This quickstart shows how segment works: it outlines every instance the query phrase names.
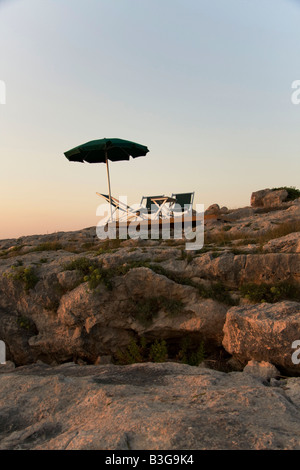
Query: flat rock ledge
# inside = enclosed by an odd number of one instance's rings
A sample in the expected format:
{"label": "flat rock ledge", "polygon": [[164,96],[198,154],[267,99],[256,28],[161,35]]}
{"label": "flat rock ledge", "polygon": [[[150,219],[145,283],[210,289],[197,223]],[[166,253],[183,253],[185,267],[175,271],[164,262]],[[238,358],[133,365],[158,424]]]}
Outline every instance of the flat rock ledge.
{"label": "flat rock ledge", "polygon": [[124,366],[108,365],[84,366],[68,363],[55,367],[40,363],[20,367],[0,366],[0,449],[16,450],[20,449],[117,450],[175,450],[268,449],[272,450],[287,449],[300,450],[300,378],[283,379],[279,377],[268,378],[253,374],[253,363],[251,371],[226,373],[200,367],[194,367],[182,364],[169,362],[160,364],[146,363]]}

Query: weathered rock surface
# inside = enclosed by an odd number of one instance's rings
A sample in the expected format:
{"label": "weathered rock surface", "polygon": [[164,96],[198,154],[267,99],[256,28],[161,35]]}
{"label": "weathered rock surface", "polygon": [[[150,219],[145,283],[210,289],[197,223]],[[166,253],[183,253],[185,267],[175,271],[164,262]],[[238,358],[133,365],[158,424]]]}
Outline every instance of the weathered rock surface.
{"label": "weathered rock surface", "polygon": [[177,273],[184,272],[184,276],[191,277],[196,276],[213,281],[221,281],[226,283],[231,287],[235,287],[247,282],[275,282],[288,280],[300,282],[300,265],[299,254],[293,253],[237,254],[227,251],[216,258],[212,252],[194,258],[189,264],[175,259],[170,259],[162,263],[165,268]]}
{"label": "weathered rock surface", "polygon": [[217,215],[221,214],[221,212],[220,208],[218,204],[212,204],[206,209],[205,214],[206,215]]}
{"label": "weathered rock surface", "polygon": [[[300,339],[300,304],[285,296],[282,302],[251,304],[239,288],[248,283],[266,284],[271,287],[283,282],[298,292],[300,284],[299,224],[300,216],[300,199],[285,202],[286,193],[265,190],[253,195],[251,207],[231,210],[214,204],[205,213],[205,244],[202,251],[184,252],[185,240],[129,240],[105,242],[97,239],[94,226],[80,231],[23,237],[13,240],[0,240],[0,339],[6,343],[7,366],[0,366],[0,449],[300,449],[299,426],[300,366],[292,362],[293,342]],[[168,348],[167,362],[161,364],[145,363],[151,356],[132,366],[113,366],[120,351],[126,351],[133,339],[139,345],[142,337],[147,341],[147,349],[156,340],[165,340]],[[188,359],[183,349],[178,352],[182,340],[189,342],[196,356],[202,354],[200,346],[204,343],[205,360],[197,368],[177,363]],[[84,276],[93,272],[94,262],[101,266],[100,282],[92,288]],[[91,270],[66,269],[65,263],[83,258],[90,264]],[[105,269],[109,274],[109,282],[105,281]],[[282,378],[290,374],[296,378]],[[60,365],[67,361],[77,362]]]}
{"label": "weathered rock surface", "polygon": [[[125,348],[131,340],[144,336],[148,341],[166,339],[172,346],[187,335],[196,344],[204,340],[208,352],[222,346],[223,330],[228,305],[213,298],[203,298],[197,286],[203,286],[208,290],[212,284],[219,282],[224,290],[229,290],[233,300],[239,302],[241,295],[238,288],[248,282],[276,284],[283,281],[300,285],[299,230],[283,236],[272,235],[270,240],[263,243],[248,238],[274,230],[286,223],[289,231],[300,222],[300,199],[288,203],[280,210],[274,210],[261,213],[253,207],[224,211],[216,204],[209,207],[207,211],[222,216],[219,221],[211,219],[211,227],[205,231],[216,240],[208,247],[206,240],[203,252],[184,255],[184,240],[122,240],[111,247],[96,238],[95,226],[76,232],[62,232],[42,236],[38,235],[0,241],[0,338],[6,342],[8,358],[18,365],[26,364],[40,359],[49,363],[69,360],[95,362],[98,357],[115,355],[119,348]],[[90,289],[78,270],[64,270],[63,263],[83,257],[101,263],[104,268],[113,272],[123,266],[133,265],[127,274],[112,276],[110,290],[102,283],[95,289]],[[152,322],[143,323],[143,305],[151,298],[161,296],[171,299],[182,306],[174,316],[163,307],[153,314]],[[26,291],[24,283],[13,276],[21,268],[31,267],[38,279],[38,283]],[[149,268],[149,262],[160,267],[172,277],[157,274]],[[137,303],[141,308],[141,316],[135,310]],[[143,264],[147,267],[134,268],[135,263]]]}
{"label": "weathered rock surface", "polygon": [[251,207],[246,207],[242,208],[233,210],[229,213],[226,216],[226,221],[230,221],[231,222],[241,220],[248,219],[253,216],[254,216],[255,212],[253,208]]}
{"label": "weathered rock surface", "polygon": [[267,207],[278,206],[287,200],[288,193],[285,189],[277,190],[266,189],[254,192],[253,192],[251,196],[251,207]]}
{"label": "weathered rock surface", "polygon": [[277,368],[273,365],[267,362],[263,361],[259,362],[252,360],[247,363],[244,369],[244,373],[250,374],[265,379],[275,378],[281,375]]}
{"label": "weathered rock surface", "polygon": [[73,364],[65,364],[54,368],[40,364],[18,368],[13,371],[6,371],[0,368],[0,449],[87,450],[194,450],[248,449],[263,450],[300,449],[299,429],[300,423],[300,378],[292,378],[285,381],[275,380],[276,386],[259,377],[239,372],[226,374],[221,372],[174,363],[153,364],[146,363],[127,366],[80,366]]}
{"label": "weathered rock surface", "polygon": [[267,361],[274,365],[282,371],[297,375],[300,375],[300,369],[299,364],[293,364],[292,359],[293,352],[292,345],[295,340],[300,340],[300,303],[284,301],[273,304],[267,304],[267,303],[245,306],[232,307],[227,313],[226,320],[224,327],[224,334],[223,345],[225,349],[242,363],[246,363],[251,360],[260,361]]}
{"label": "weathered rock surface", "polygon": [[285,236],[273,239],[266,243],[263,247],[264,252],[283,253],[300,253],[300,232],[295,232]]}
{"label": "weathered rock surface", "polygon": [[[0,305],[3,309],[0,334],[8,349],[8,358],[21,365],[41,359],[49,363],[53,361],[62,362],[79,358],[93,362],[100,356],[115,354],[121,349],[126,347],[132,339],[144,336],[147,340],[166,339],[172,342],[184,335],[193,335],[193,340],[200,342],[205,339],[208,350],[213,346],[221,346],[227,307],[216,301],[202,298],[194,287],[178,284],[164,276],[154,273],[151,269],[144,267],[131,269],[126,275],[114,277],[112,290],[107,289],[103,283],[91,291],[86,281],[79,284],[80,276],[76,271],[57,272],[62,266],[54,259],[51,264],[39,267],[41,280],[26,294],[19,282],[4,276],[0,285]],[[148,324],[143,321],[143,310],[139,316],[135,309],[135,304],[145,302],[154,297],[166,297],[178,302],[182,309],[172,316],[163,306]],[[108,264],[108,255],[104,255],[104,265]],[[114,266],[114,256],[109,265]]]}

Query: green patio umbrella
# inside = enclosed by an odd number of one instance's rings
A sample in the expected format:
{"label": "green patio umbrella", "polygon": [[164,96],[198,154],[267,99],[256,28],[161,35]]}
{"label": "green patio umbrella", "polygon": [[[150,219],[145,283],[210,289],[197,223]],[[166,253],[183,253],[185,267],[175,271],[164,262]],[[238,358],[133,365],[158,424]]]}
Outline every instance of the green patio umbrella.
{"label": "green patio umbrella", "polygon": [[110,181],[108,160],[115,161],[129,160],[130,157],[135,158],[146,155],[149,151],[147,147],[137,143],[117,138],[111,138],[109,139],[105,138],[103,139],[90,141],[84,144],[78,146],[64,153],[64,154],[69,161],[76,162],[101,163],[106,163],[108,182],[109,195],[111,216],[112,216],[111,201],[111,190]]}

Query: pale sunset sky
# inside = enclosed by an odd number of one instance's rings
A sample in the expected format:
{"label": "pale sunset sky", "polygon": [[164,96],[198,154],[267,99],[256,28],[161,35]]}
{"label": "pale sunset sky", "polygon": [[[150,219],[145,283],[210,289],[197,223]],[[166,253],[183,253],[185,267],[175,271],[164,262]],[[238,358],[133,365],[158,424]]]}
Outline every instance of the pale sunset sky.
{"label": "pale sunset sky", "polygon": [[0,81],[6,87],[5,103],[0,99],[0,153],[1,160],[0,201],[0,239],[79,229],[97,224],[96,209],[100,201],[95,192],[107,193],[106,169],[104,164],[70,163],[64,156],[65,151],[90,140],[113,137],[131,140],[147,146],[150,151],[146,157],[110,164],[112,194],[116,197],[127,195],[129,204],[140,202],[142,195],[166,194],[195,191],[195,202],[207,206],[214,203],[231,208],[248,206],[252,191],[281,186],[300,186],[300,105],[291,104],[292,83],[300,78],[300,0],[0,0]]}

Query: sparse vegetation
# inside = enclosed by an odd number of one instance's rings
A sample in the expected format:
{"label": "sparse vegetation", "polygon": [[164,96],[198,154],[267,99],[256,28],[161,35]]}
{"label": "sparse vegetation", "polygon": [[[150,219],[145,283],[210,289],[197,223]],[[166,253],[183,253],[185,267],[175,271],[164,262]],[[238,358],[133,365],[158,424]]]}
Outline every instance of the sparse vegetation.
{"label": "sparse vegetation", "polygon": [[297,221],[281,223],[277,225],[277,226],[262,234],[258,237],[258,242],[261,244],[266,243],[271,240],[273,239],[282,237],[288,235],[288,234],[300,231],[300,220]]}
{"label": "sparse vegetation", "polygon": [[181,348],[178,354],[178,358],[181,362],[194,366],[198,366],[205,358],[205,351],[204,342],[202,341],[196,347],[192,345],[191,341],[189,337],[185,337],[182,341],[181,344]]}
{"label": "sparse vegetation", "polygon": [[80,272],[82,276],[82,282],[88,282],[89,288],[93,290],[102,282],[107,288],[111,289],[111,283],[110,279],[109,270],[102,269],[102,264],[95,260],[90,259],[85,257],[80,257],[82,258],[77,258],[67,263],[63,263],[63,270],[76,270]]}
{"label": "sparse vegetation", "polygon": [[192,254],[191,253],[186,251],[186,250],[181,248],[180,251],[181,253],[179,259],[182,260],[186,260],[188,264],[189,263],[194,259],[192,258],[194,258]]}
{"label": "sparse vegetation", "polygon": [[16,268],[20,266],[23,266],[23,261],[21,260],[16,260],[16,263],[13,265],[11,266],[14,268]]}
{"label": "sparse vegetation", "polygon": [[96,255],[100,255],[102,254],[109,253],[120,248],[121,244],[123,240],[118,238],[114,239],[108,239],[101,243],[101,246],[98,245]]}
{"label": "sparse vegetation", "polygon": [[168,271],[162,267],[157,265],[148,265],[152,270],[158,274],[164,275],[173,281],[179,284],[188,285],[193,287],[197,289],[200,295],[204,298],[211,298],[220,302],[225,303],[229,305],[236,305],[235,301],[233,300],[227,287],[221,282],[217,282],[213,283],[209,287],[194,282],[189,278],[183,276],[179,274]]}
{"label": "sparse vegetation", "polygon": [[214,259],[217,258],[222,255],[223,252],[219,251],[215,251],[217,250],[211,252],[212,259],[213,257]]}
{"label": "sparse vegetation", "polygon": [[138,340],[132,339],[126,349],[117,351],[115,363],[122,365],[145,362],[151,361],[152,362],[165,362],[168,357],[168,352],[167,345],[165,340],[160,340],[156,339],[153,343],[147,344],[146,338],[142,337]]}
{"label": "sparse vegetation", "polygon": [[250,283],[245,284],[240,287],[240,291],[243,297],[254,303],[266,302],[273,303],[283,300],[291,300],[300,301],[300,287],[297,285],[286,281],[282,281],[275,284],[271,284],[263,283],[260,284]]}
{"label": "sparse vegetation", "polygon": [[44,242],[38,245],[29,251],[32,251],[30,252],[49,251],[54,251],[61,250],[62,248],[62,244],[57,241],[54,241],[50,242]]}
{"label": "sparse vegetation", "polygon": [[65,271],[68,270],[72,271],[75,270],[79,271],[82,275],[88,275],[90,272],[90,267],[95,267],[97,266],[97,262],[85,257],[80,257],[82,258],[76,258],[68,262],[63,264],[63,268]]}
{"label": "sparse vegetation", "polygon": [[[115,357],[115,363],[122,365],[146,362],[151,361],[149,362],[161,363],[170,360],[187,364],[194,366],[198,366],[205,358],[205,349],[203,341],[194,343],[187,337],[184,338],[170,349],[168,346],[167,341],[163,339],[161,340],[157,339],[153,342],[147,342],[145,338],[141,337],[140,339],[132,339],[127,347],[123,350],[119,349]],[[171,354],[172,358],[169,357],[169,349],[172,350]]]}
{"label": "sparse vegetation", "polygon": [[9,277],[15,280],[20,281],[24,284],[24,288],[26,293],[27,293],[32,289],[33,289],[39,280],[39,279],[35,272],[34,268],[30,266],[29,267],[17,266],[19,267],[12,266],[13,272],[6,274],[8,278]]}
{"label": "sparse vegetation", "polygon": [[291,187],[282,186],[284,187],[272,188],[272,191],[281,190],[286,190],[288,194],[286,201],[292,201],[300,197],[300,190],[293,186]]}
{"label": "sparse vegetation", "polygon": [[116,360],[114,361],[118,364],[123,365],[128,364],[139,363],[144,361],[146,345],[144,338],[142,338],[139,343],[136,340],[132,339],[129,344],[125,350],[121,350],[119,349],[116,355]]}
{"label": "sparse vegetation", "polygon": [[165,340],[159,341],[160,340],[155,340],[155,342],[151,345],[149,355],[149,359],[153,362],[158,363],[165,362],[168,356],[168,354],[167,345]]}
{"label": "sparse vegetation", "polygon": [[[231,233],[227,231],[222,230],[215,233],[205,233],[205,244],[214,244],[220,246],[229,245],[232,241],[236,240],[240,240],[240,244],[246,244],[265,243],[273,239],[281,237],[289,234],[295,232],[300,231],[300,220],[296,221],[286,222],[279,224],[275,227],[263,232],[257,227],[252,229],[255,233],[242,232],[242,231]],[[208,247],[201,250],[202,253],[209,251]]]}
{"label": "sparse vegetation", "polygon": [[18,256],[23,246],[24,245],[15,245],[15,246],[9,249],[4,250],[0,251],[0,257],[7,258]]}
{"label": "sparse vegetation", "polygon": [[20,316],[16,318],[18,319],[16,320],[19,327],[26,330],[30,330],[31,326],[31,322],[29,318],[23,315]]}
{"label": "sparse vegetation", "polygon": [[222,303],[224,303],[228,305],[236,305],[236,301],[231,297],[229,289],[223,283],[219,281],[211,284],[210,287],[207,287],[202,285],[198,286],[198,290],[201,296],[205,298],[211,298]]}
{"label": "sparse vegetation", "polygon": [[131,311],[131,315],[145,327],[151,325],[154,319],[158,314],[160,310],[164,310],[171,316],[176,316],[183,310],[184,306],[182,302],[175,299],[170,298],[162,296],[153,297],[155,296],[141,299],[133,299],[131,303],[132,304]]}

